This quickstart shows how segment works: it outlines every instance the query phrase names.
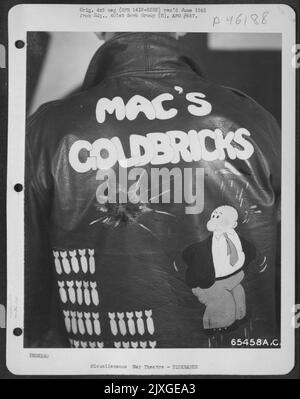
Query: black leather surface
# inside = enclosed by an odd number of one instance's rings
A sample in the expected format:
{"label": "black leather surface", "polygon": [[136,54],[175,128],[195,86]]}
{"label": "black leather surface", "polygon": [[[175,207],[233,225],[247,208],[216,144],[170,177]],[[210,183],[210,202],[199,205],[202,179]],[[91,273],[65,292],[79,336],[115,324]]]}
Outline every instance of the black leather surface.
{"label": "black leather surface", "polygon": [[[205,345],[206,339],[202,330],[202,308],[185,282],[186,265],[182,262],[174,269],[174,261],[188,245],[208,238],[206,225],[212,211],[218,206],[225,204],[236,207],[239,214],[238,232],[256,247],[257,251],[267,259],[268,266],[265,272],[251,275],[244,282],[246,294],[251,299],[252,313],[255,317],[266,321],[264,334],[271,337],[277,329],[275,322],[275,256],[278,245],[277,239],[281,157],[280,131],[273,117],[253,100],[242,93],[213,84],[201,75],[201,69],[179,48],[175,40],[162,34],[120,34],[97,51],[89,67],[80,93],[67,99],[46,104],[28,121],[27,133],[25,218],[26,224],[25,238],[26,254],[25,345],[30,346],[69,346],[64,330],[62,313],[60,309],[56,278],[62,279],[55,273],[53,251],[71,251],[82,248],[94,248],[96,265],[95,280],[100,288],[100,303],[96,310],[105,315],[107,320],[103,322],[105,339],[113,347],[107,312],[126,312],[152,309],[154,314],[155,336],[161,347],[192,347]],[[76,140],[85,140],[91,143],[98,139],[118,137],[129,154],[129,135],[145,135],[151,132],[183,131],[220,128],[224,134],[244,127],[252,134],[248,139],[255,150],[248,160],[230,159],[187,163],[181,159],[179,163],[163,165],[168,168],[204,168],[204,209],[200,214],[186,215],[184,203],[150,204],[151,209],[169,213],[175,217],[152,212],[135,215],[133,224],[122,222],[115,228],[104,223],[89,224],[100,216],[95,195],[99,183],[96,179],[97,171],[91,170],[85,173],[77,173],[68,162],[69,149]],[[162,93],[171,93],[175,98],[171,105],[180,111],[174,118],[167,120],[148,120],[141,112],[135,120],[118,121],[113,115],[108,115],[104,123],[99,124],[95,116],[95,108],[99,98],[121,96],[126,103],[135,93],[151,99]],[[191,116],[186,110],[185,93],[201,91],[212,106],[212,113],[202,117]],[[175,86],[183,87],[184,95],[174,90]],[[243,205],[237,195],[243,188]],[[148,164],[144,168],[150,176],[152,166]],[[82,275],[71,276],[74,281],[86,277]],[[53,337],[45,343],[43,336]]]}

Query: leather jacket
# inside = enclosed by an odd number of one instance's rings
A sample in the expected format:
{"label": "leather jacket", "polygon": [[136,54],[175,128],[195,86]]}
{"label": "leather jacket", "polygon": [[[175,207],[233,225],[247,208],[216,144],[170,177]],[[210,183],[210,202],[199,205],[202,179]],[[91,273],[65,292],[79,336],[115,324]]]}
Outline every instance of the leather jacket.
{"label": "leather jacket", "polygon": [[[280,192],[280,132],[274,118],[255,101],[239,91],[214,84],[204,77],[201,70],[172,37],[157,33],[125,33],[117,35],[98,49],[89,66],[81,90],[70,97],[45,104],[28,120],[26,142],[25,238],[25,346],[118,347],[202,347],[208,345],[202,322],[204,307],[193,293],[193,276],[186,274],[188,266],[182,256],[183,251],[192,244],[206,240],[211,235],[206,226],[215,208],[224,205],[234,207],[238,214],[236,232],[255,247],[257,256],[247,267],[249,271],[243,282],[251,317],[265,320],[264,335],[274,335],[278,310],[275,277],[279,275],[278,254],[278,207]],[[121,191],[128,201],[105,201],[109,190],[104,183],[109,181],[116,188],[117,198]],[[136,170],[130,178],[121,180],[120,166],[125,171]],[[206,262],[199,251],[195,263]],[[157,176],[163,167],[165,182]],[[197,195],[195,207],[188,195]]]}

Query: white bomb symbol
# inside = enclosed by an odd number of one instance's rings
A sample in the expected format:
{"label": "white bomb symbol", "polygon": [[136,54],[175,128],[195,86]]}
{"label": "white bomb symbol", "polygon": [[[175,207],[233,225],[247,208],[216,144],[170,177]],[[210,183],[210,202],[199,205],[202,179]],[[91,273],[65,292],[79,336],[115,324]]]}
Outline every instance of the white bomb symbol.
{"label": "white bomb symbol", "polygon": [[85,303],[88,307],[90,305],[91,301],[89,289],[89,283],[85,281],[83,281],[84,293],[84,297]]}
{"label": "white bomb symbol", "polygon": [[82,288],[82,281],[76,281],[75,283],[76,287],[77,301],[79,305],[82,305],[83,301]]}
{"label": "white bomb symbol", "polygon": [[90,320],[91,314],[89,312],[87,313],[84,312],[85,321],[86,329],[89,335],[92,335],[93,333],[93,329],[91,319]]}
{"label": "white bomb symbol", "polygon": [[69,311],[63,311],[63,312],[65,319],[65,326],[68,333],[72,332],[71,331],[71,321],[69,315]]}
{"label": "white bomb symbol", "polygon": [[90,282],[91,292],[92,300],[94,305],[97,306],[99,305],[99,298],[98,293],[96,287],[97,289],[97,283],[95,282]]}
{"label": "white bomb symbol", "polygon": [[95,334],[100,335],[101,333],[101,328],[99,318],[99,313],[92,313],[92,318],[93,316],[94,322],[93,320]]}
{"label": "white bomb symbol", "polygon": [[113,335],[117,335],[118,331],[117,324],[115,318],[115,313],[108,313],[110,319],[110,323],[111,331]]}
{"label": "white bomb symbol", "polygon": [[86,254],[86,250],[84,248],[83,250],[79,250],[80,258],[81,268],[84,273],[87,273],[88,269],[88,265],[87,260],[85,254]]}
{"label": "white bomb symbol", "polygon": [[78,322],[78,328],[81,335],[84,335],[85,334],[85,330],[84,323],[82,319],[83,315],[82,312],[77,312]]}
{"label": "white bomb symbol", "polygon": [[146,320],[148,332],[151,334],[155,333],[154,332],[154,325],[152,317],[152,310],[148,310],[148,312],[146,309],[145,314],[147,318]]}
{"label": "white bomb symbol", "polygon": [[95,272],[95,264],[94,253],[94,249],[88,249],[89,259],[89,270],[91,274],[94,274]]}
{"label": "white bomb symbol", "polygon": [[128,319],[128,323],[127,321],[129,331],[131,335],[134,335],[136,331],[135,326],[135,324],[133,318],[133,312],[126,312],[126,315]]}
{"label": "white bomb symbol", "polygon": [[72,281],[67,281],[68,291],[69,298],[72,304],[74,304],[76,302],[76,298],[75,291],[73,287],[74,286],[74,282]]}
{"label": "white bomb symbol", "polygon": [[71,262],[72,268],[74,272],[74,273],[78,273],[79,271],[79,266],[78,261],[76,255],[76,250],[72,250],[74,251],[69,251],[69,255],[71,256]]}
{"label": "white bomb symbol", "polygon": [[77,324],[76,316],[76,312],[71,311],[71,323],[73,335],[74,334],[76,335],[78,331]]}
{"label": "white bomb symbol", "polygon": [[65,251],[61,252],[60,253],[60,254],[62,258],[62,263],[64,271],[66,274],[70,274],[71,273],[71,269],[68,258],[67,257],[67,252]]}
{"label": "white bomb symbol", "polygon": [[124,319],[124,314],[123,312],[121,313],[117,313],[117,315],[119,319],[118,324],[119,324],[119,328],[120,332],[123,336],[126,335],[126,325]]}
{"label": "white bomb symbol", "polygon": [[54,258],[56,272],[60,275],[61,273],[62,275],[62,269],[59,257],[59,252],[57,251],[53,251],[53,252],[55,259]]}
{"label": "white bomb symbol", "polygon": [[58,281],[59,291],[60,297],[62,302],[65,303],[67,302],[67,295],[66,291],[64,287],[65,285],[64,281]]}
{"label": "white bomb symbol", "polygon": [[144,324],[142,317],[142,311],[136,311],[135,314],[137,318],[137,325],[138,333],[142,335],[145,333],[145,329]]}

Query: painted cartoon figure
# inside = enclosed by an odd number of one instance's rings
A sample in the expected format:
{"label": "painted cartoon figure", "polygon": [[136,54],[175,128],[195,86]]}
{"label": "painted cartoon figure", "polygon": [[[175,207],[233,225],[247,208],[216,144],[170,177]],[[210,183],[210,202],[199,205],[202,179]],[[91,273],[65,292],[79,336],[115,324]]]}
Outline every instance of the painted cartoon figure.
{"label": "painted cartoon figure", "polygon": [[207,228],[212,234],[206,240],[191,245],[184,250],[182,255],[183,259],[188,267],[186,273],[186,282],[192,289],[193,294],[198,298],[199,302],[206,306],[205,312],[203,318],[203,325],[204,329],[211,329],[226,328],[234,324],[236,320],[242,320],[246,315],[246,306],[245,291],[241,284],[245,274],[243,269],[256,257],[256,251],[254,246],[238,235],[235,229],[238,223],[238,214],[235,208],[225,205],[217,208],[212,212],[211,217],[207,224]]}

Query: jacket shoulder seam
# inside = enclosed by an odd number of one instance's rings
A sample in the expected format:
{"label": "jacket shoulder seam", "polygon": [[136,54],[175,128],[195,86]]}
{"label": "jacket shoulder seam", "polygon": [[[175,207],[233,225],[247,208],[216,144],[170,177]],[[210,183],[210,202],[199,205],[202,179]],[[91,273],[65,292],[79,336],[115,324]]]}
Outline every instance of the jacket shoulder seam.
{"label": "jacket shoulder seam", "polygon": [[262,108],[260,104],[253,98],[244,92],[240,90],[229,86],[225,86],[221,85],[222,88],[225,89],[229,90],[239,95],[248,99],[252,102],[256,104],[259,108]]}

